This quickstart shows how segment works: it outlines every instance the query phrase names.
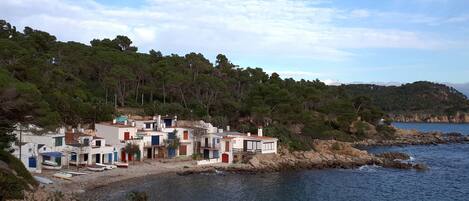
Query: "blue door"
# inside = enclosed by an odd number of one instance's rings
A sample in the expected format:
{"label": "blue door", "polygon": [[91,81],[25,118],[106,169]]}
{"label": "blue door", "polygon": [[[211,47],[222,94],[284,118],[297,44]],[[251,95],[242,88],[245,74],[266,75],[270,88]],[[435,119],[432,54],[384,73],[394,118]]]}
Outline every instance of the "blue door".
{"label": "blue door", "polygon": [[209,149],[204,149],[203,155],[204,159],[209,159],[209,153],[210,153]]}
{"label": "blue door", "polygon": [[219,158],[219,151],[217,150],[213,150],[213,158]]}
{"label": "blue door", "polygon": [[152,136],[151,140],[151,144],[154,145],[159,145],[160,143],[159,144],[160,139],[159,141],[159,136]]}
{"label": "blue door", "polygon": [[112,163],[113,155],[111,152],[109,155],[108,153],[108,163]]}
{"label": "blue door", "polygon": [[118,161],[118,153],[116,152],[114,152],[114,161]]}
{"label": "blue door", "polygon": [[31,168],[36,168],[37,161],[35,157],[29,157],[29,162],[28,166]]}
{"label": "blue door", "polygon": [[175,157],[176,155],[176,149],[172,148],[168,148],[168,157],[171,158]]}

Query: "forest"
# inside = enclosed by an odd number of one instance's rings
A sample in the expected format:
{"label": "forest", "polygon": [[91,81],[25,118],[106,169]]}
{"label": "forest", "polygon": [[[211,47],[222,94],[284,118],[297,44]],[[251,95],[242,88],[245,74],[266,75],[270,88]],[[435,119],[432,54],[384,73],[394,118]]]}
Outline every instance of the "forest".
{"label": "forest", "polygon": [[[393,136],[394,129],[381,122],[388,112],[396,110],[430,110],[434,107],[430,104],[422,104],[417,108],[402,103],[407,101],[406,97],[419,104],[419,100],[428,98],[424,96],[413,96],[411,92],[402,92],[394,90],[377,90],[381,93],[362,92],[361,87],[339,86],[328,86],[319,80],[305,80],[283,79],[276,73],[268,74],[260,68],[240,67],[234,64],[223,54],[219,54],[213,64],[200,53],[162,55],[160,51],[152,50],[147,53],[139,52],[128,37],[120,35],[112,39],[93,39],[89,45],[80,43],[58,41],[56,37],[46,32],[27,27],[21,32],[4,20],[0,21],[0,146],[6,146],[6,142],[12,141],[13,137],[8,135],[15,123],[31,123],[51,129],[61,125],[75,126],[79,124],[91,125],[95,122],[110,120],[123,109],[130,109],[146,115],[162,114],[177,115],[179,119],[201,119],[222,127],[229,125],[243,132],[254,131],[260,126],[264,126],[266,135],[278,137],[283,144],[292,149],[311,149],[311,139],[334,139],[350,141],[373,137],[388,138]],[[454,103],[455,109],[467,107],[467,98],[461,107],[460,98],[449,97]],[[376,129],[378,135],[370,137],[368,129]],[[433,87],[432,83],[422,88]],[[410,93],[402,98],[402,93]],[[393,101],[392,97],[401,101]]]}

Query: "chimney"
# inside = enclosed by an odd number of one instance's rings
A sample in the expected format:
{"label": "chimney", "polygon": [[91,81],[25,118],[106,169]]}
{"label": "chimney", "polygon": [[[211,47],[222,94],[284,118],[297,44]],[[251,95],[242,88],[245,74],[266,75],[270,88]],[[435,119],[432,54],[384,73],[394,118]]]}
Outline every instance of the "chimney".
{"label": "chimney", "polygon": [[226,131],[229,132],[230,130],[230,126],[228,124],[226,127]]}
{"label": "chimney", "polygon": [[124,125],[128,125],[128,120],[125,120],[124,123]]}
{"label": "chimney", "polygon": [[133,128],[134,127],[136,126],[136,122],[134,121],[133,120],[131,124]]}
{"label": "chimney", "polygon": [[260,137],[264,136],[263,135],[263,131],[262,127],[259,127],[258,130],[257,135]]}
{"label": "chimney", "polygon": [[117,122],[116,118],[115,120],[114,118],[112,124],[116,124]]}
{"label": "chimney", "polygon": [[247,132],[247,136],[251,136],[251,133],[249,132]]}
{"label": "chimney", "polygon": [[157,120],[157,116],[153,116],[153,120]]}

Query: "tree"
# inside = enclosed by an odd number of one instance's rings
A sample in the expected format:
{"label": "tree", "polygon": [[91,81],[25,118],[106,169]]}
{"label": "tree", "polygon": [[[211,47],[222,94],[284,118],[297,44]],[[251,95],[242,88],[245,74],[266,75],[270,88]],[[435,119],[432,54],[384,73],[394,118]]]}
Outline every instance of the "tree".
{"label": "tree", "polygon": [[140,154],[140,150],[139,145],[131,142],[132,143],[127,143],[125,149],[127,160],[125,161],[128,161],[130,155],[131,156],[135,156],[135,154]]}

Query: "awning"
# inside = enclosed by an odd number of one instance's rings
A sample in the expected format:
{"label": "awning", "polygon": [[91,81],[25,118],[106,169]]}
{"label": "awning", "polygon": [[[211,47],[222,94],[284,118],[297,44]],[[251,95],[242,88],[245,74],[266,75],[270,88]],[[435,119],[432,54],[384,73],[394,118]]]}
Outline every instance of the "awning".
{"label": "awning", "polygon": [[55,157],[61,157],[62,155],[62,153],[60,152],[46,152],[41,154],[44,156]]}

